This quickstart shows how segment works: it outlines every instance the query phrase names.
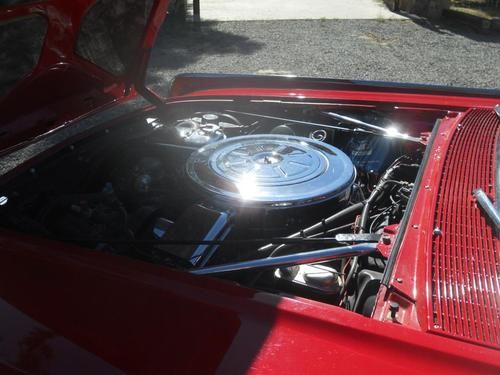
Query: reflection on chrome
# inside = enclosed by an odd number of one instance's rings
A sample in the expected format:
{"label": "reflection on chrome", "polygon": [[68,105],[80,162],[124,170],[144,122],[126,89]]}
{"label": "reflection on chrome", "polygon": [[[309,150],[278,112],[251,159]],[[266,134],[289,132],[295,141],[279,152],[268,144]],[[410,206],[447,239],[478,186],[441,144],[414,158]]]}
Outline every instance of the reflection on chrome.
{"label": "reflection on chrome", "polygon": [[359,120],[358,119],[343,115],[333,112],[322,112],[325,114],[340,121],[350,123],[361,127],[367,130],[375,131],[375,132],[384,136],[389,137],[412,141],[413,142],[421,142],[421,138],[411,136],[407,134],[400,133],[397,127],[393,126],[386,128]]}
{"label": "reflection on chrome", "polygon": [[313,201],[321,201],[338,196],[346,196],[355,177],[356,172],[351,160],[340,150],[328,144],[301,137],[280,135],[254,135],[242,137],[236,137],[207,145],[189,158],[186,165],[186,173],[197,185],[226,202],[230,201],[234,204],[238,204],[279,207],[306,205]]}
{"label": "reflection on chrome", "polygon": [[386,135],[390,137],[404,138],[408,138],[410,136],[406,133],[401,133],[397,127],[396,126],[392,126],[387,128],[386,129]]}
{"label": "reflection on chrome", "polygon": [[256,181],[256,177],[254,173],[248,173],[241,176],[239,180],[235,184],[243,200],[248,200],[258,195],[259,191],[259,187],[257,185]]}

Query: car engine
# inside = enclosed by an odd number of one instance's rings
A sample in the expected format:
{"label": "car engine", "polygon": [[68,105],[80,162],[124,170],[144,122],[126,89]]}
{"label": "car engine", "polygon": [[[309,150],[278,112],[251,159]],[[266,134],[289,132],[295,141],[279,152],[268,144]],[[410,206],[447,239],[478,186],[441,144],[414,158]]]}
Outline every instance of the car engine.
{"label": "car engine", "polygon": [[1,193],[9,202],[0,207],[1,226],[36,235],[76,244],[93,250],[132,258],[193,273],[212,275],[273,293],[301,296],[341,306],[366,315],[371,314],[387,259],[375,249],[385,229],[400,222],[408,203],[425,149],[423,138],[442,114],[437,110],[400,109],[353,105],[334,106],[324,103],[251,102],[200,102],[171,103],[164,109],[142,113],[122,124],[110,126],[66,147],[5,184]]}

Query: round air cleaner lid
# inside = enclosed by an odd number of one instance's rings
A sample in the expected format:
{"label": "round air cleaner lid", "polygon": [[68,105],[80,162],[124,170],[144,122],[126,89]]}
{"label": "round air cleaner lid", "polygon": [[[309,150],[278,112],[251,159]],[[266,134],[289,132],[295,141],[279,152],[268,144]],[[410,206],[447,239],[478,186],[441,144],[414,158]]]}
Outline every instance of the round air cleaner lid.
{"label": "round air cleaner lid", "polygon": [[348,156],[338,149],[328,144],[301,137],[281,135],[252,135],[232,138],[205,146],[192,154],[187,163],[187,173],[195,183],[218,199],[228,200],[233,203],[279,207],[286,207],[294,205],[302,205],[335,197],[347,193],[355,178],[355,168]]}

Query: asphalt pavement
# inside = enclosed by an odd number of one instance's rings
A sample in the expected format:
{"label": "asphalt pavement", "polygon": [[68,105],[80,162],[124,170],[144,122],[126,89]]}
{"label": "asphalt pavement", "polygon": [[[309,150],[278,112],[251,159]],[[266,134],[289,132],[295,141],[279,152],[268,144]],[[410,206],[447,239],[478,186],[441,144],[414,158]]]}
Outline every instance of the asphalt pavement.
{"label": "asphalt pavement", "polygon": [[277,74],[346,79],[387,81],[458,86],[474,88],[500,88],[500,34],[482,34],[464,26],[436,25],[420,19],[396,20],[349,20],[341,19],[252,21],[184,23],[171,20],[165,23],[161,30],[151,58],[149,79],[162,93],[166,91],[168,81],[177,74],[189,72]]}

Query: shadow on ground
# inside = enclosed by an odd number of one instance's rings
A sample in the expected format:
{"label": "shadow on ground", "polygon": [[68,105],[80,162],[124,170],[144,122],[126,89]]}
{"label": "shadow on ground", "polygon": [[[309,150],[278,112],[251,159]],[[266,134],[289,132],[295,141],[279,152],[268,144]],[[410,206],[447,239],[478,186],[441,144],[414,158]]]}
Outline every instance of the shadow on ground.
{"label": "shadow on ground", "polygon": [[400,13],[409,18],[412,22],[421,27],[442,35],[458,35],[474,41],[481,42],[497,43],[500,44],[500,33],[493,31],[488,33],[481,31],[479,27],[468,24],[462,21],[444,16],[438,20],[432,20],[402,12]]}
{"label": "shadow on ground", "polygon": [[162,27],[158,36],[156,44],[153,50],[149,66],[148,84],[155,85],[161,82],[165,82],[165,73],[169,71],[175,72],[177,70],[197,62],[210,56],[220,56],[229,54],[246,55],[251,55],[260,49],[264,47],[264,43],[255,41],[245,36],[223,31],[217,29],[218,22],[204,22],[200,23],[173,21],[167,23]]}
{"label": "shadow on ground", "polygon": [[451,20],[435,23],[424,18],[412,17],[408,20],[293,20],[234,22],[184,22],[170,16],[162,27],[152,54],[148,71],[147,84],[161,95],[167,94],[170,81],[178,74],[188,72],[266,74],[293,74],[304,76],[419,83],[471,87],[498,88],[498,68],[497,59],[500,39],[498,34],[485,34]]}

